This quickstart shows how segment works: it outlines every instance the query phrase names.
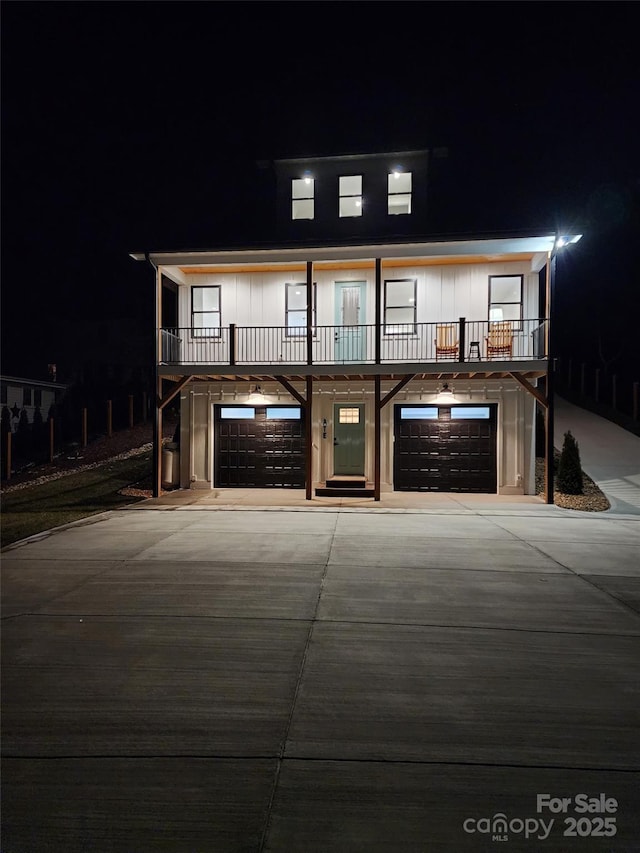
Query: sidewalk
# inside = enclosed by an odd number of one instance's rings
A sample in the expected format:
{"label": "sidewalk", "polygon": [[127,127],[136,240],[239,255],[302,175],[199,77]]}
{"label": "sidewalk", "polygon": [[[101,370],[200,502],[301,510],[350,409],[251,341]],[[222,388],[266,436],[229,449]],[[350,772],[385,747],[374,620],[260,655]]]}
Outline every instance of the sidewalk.
{"label": "sidewalk", "polygon": [[611,504],[610,514],[631,514],[640,515],[640,438],[599,416],[568,402],[560,397],[555,398],[555,446],[561,449],[565,432],[569,430],[578,442],[583,469],[607,496]]}

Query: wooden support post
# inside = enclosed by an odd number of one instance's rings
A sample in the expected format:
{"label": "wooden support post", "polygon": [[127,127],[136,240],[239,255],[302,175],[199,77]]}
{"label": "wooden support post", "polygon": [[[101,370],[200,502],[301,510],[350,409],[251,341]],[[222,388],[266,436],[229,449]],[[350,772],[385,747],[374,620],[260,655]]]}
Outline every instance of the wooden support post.
{"label": "wooden support post", "polygon": [[554,504],[554,368],[553,361],[550,360],[547,371],[546,384],[546,390],[547,406],[545,412],[545,502],[549,504]]}
{"label": "wooden support post", "polygon": [[87,409],[85,406],[82,410],[82,447],[86,449],[88,442],[88,424]]}
{"label": "wooden support post", "polygon": [[5,478],[8,482],[11,478],[11,471],[12,463],[11,459],[12,449],[12,433],[10,429],[6,434],[5,455]]}
{"label": "wooden support post", "polygon": [[159,497],[162,493],[162,466],[161,468],[162,454],[163,418],[161,403],[162,391],[162,378],[157,376],[157,393],[154,405],[153,436],[154,453],[153,456],[153,497]]}
{"label": "wooden support post", "polygon": [[54,418],[50,418],[49,423],[49,461],[53,462],[54,457],[55,443],[55,423]]}
{"label": "wooden support post", "polygon": [[312,415],[313,385],[313,376],[307,376],[306,381],[305,432],[306,462],[306,500],[311,500],[313,493],[313,449],[312,445],[313,427]]}
{"label": "wooden support post", "polygon": [[633,420],[639,420],[639,399],[640,383],[634,381],[633,386]]}
{"label": "wooden support post", "polygon": [[134,399],[133,395],[129,395],[128,399],[129,405],[129,428],[132,429],[134,425]]}
{"label": "wooden support post", "polygon": [[113,428],[112,427],[112,401],[108,399],[107,404],[107,437],[110,438],[112,437]]}
{"label": "wooden support post", "polygon": [[374,501],[380,501],[381,495],[381,379],[380,375],[375,375],[374,380],[374,387],[375,391],[374,396],[374,492]]}

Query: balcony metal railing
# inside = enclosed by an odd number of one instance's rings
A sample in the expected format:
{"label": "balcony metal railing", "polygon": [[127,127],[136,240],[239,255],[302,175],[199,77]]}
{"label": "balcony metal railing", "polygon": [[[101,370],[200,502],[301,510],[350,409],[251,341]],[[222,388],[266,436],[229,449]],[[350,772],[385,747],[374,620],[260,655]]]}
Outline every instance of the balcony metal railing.
{"label": "balcony metal railing", "polygon": [[[490,345],[498,324],[492,321],[469,321],[462,318],[450,323],[429,323],[381,325],[378,333],[375,325],[349,326],[315,326],[309,338],[306,328],[229,326],[212,328],[188,328],[169,327],[160,329],[161,363],[168,365],[321,365],[419,363],[439,362],[520,361],[546,358],[546,321],[537,319],[514,321],[501,331],[501,348],[492,350]],[[444,325],[453,326],[450,342],[455,348],[444,353],[438,349],[439,328]]]}

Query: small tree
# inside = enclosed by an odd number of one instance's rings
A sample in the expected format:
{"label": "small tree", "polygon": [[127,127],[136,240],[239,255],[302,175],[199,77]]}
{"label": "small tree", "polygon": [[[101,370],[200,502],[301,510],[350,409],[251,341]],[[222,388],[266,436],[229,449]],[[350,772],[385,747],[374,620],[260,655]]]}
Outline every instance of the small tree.
{"label": "small tree", "polygon": [[559,461],[556,485],[559,492],[566,494],[578,495],[583,493],[583,480],[581,463],[578,444],[569,430],[564,434],[564,442]]}

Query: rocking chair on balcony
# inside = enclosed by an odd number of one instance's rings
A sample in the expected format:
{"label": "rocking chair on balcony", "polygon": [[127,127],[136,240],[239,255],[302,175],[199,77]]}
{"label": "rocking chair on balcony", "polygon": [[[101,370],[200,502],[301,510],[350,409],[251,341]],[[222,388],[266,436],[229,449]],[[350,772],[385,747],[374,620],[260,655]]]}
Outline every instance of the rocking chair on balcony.
{"label": "rocking chair on balcony", "polygon": [[511,322],[507,321],[491,322],[489,328],[488,337],[486,337],[487,358],[502,357],[512,358],[513,340],[513,328]]}
{"label": "rocking chair on balcony", "polygon": [[442,324],[436,326],[436,339],[434,340],[436,361],[442,358],[458,359],[458,343],[457,332],[458,328],[457,324]]}

